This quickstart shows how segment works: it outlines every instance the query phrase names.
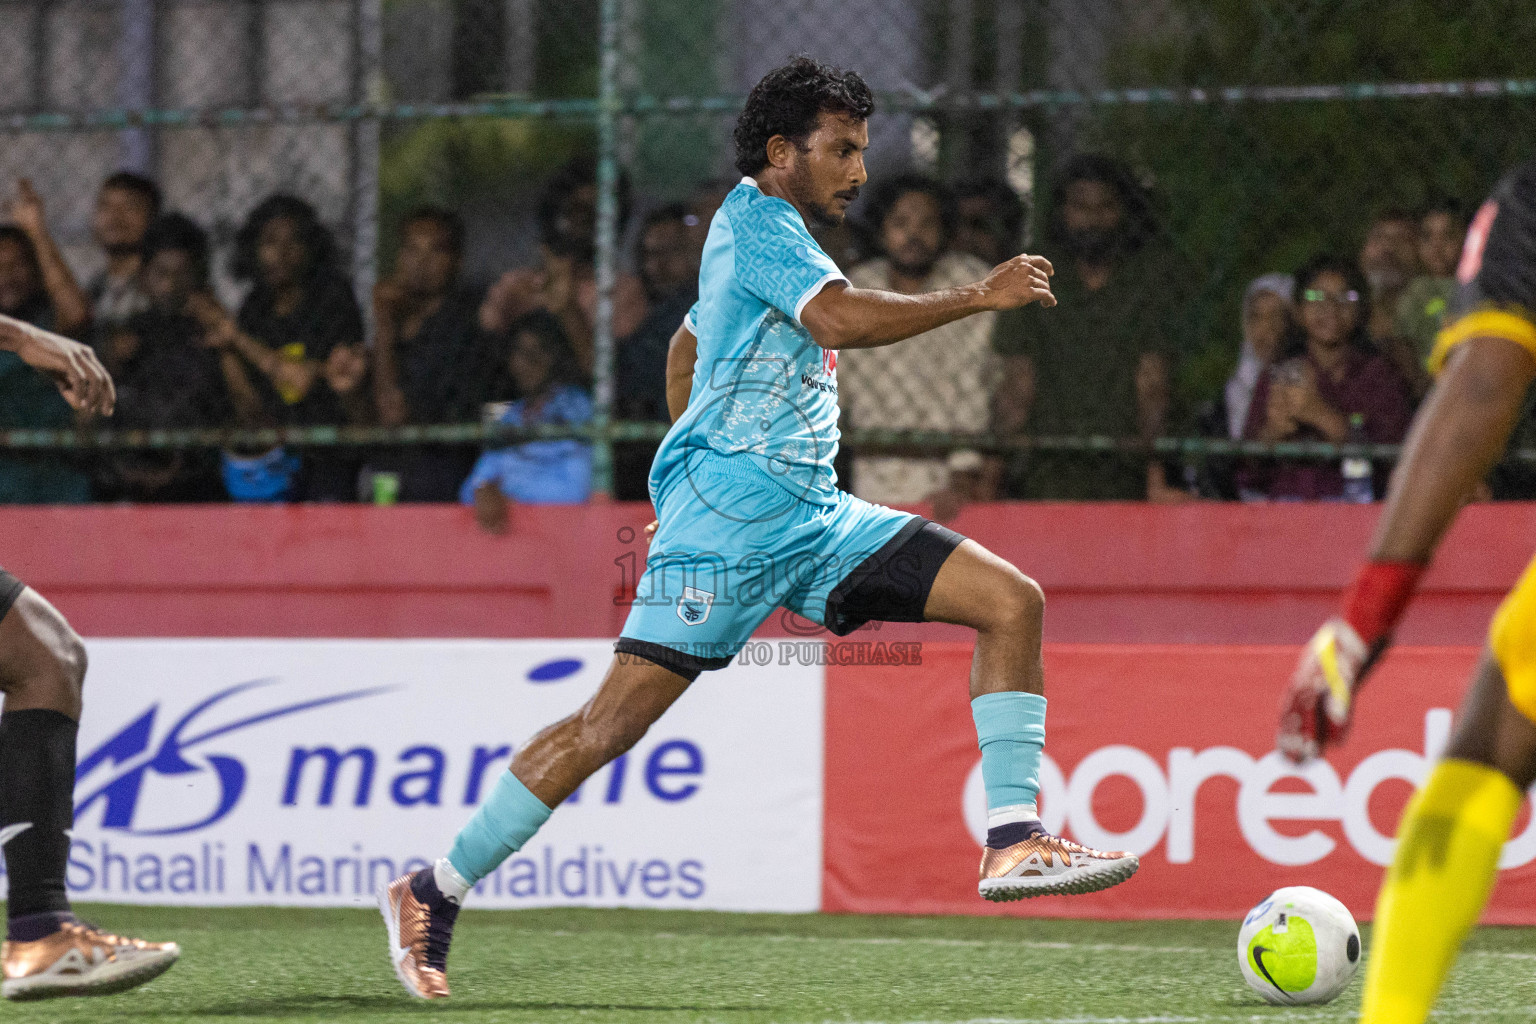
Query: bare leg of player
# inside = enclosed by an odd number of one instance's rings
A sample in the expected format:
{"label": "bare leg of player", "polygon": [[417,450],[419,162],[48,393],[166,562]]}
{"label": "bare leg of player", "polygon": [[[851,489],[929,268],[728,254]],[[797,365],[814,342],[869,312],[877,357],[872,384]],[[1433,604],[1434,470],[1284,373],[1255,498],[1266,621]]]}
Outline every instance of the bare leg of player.
{"label": "bare leg of player", "polygon": [[688,687],[691,681],[663,667],[631,655],[617,655],[597,693],[575,713],[537,733],[514,757],[509,770],[543,803],[552,808],[566,799],[585,779],[633,747]]}
{"label": "bare leg of player", "polygon": [[979,895],[997,902],[1048,894],[1071,894],[1097,891],[1126,881],[1138,868],[1138,858],[1129,852],[1100,852],[1047,833],[1039,819],[1037,805],[1039,764],[1043,749],[1045,708],[1042,652],[1044,597],[1038,585],[1015,567],[972,540],[965,540],[950,554],[935,577],[924,610],[925,619],[969,626],[977,631],[969,690],[982,754],[982,770],[988,798],[988,835],[980,870]]}
{"label": "bare leg of player", "polygon": [[1519,789],[1524,790],[1536,781],[1536,725],[1510,703],[1508,684],[1495,661],[1486,650],[1475,672],[1472,685],[1464,698],[1446,756],[1483,764],[1496,769],[1510,778]]}
{"label": "bare leg of player", "polygon": [[175,943],[156,944],[112,935],[74,919],[66,893],[65,878],[72,826],[76,736],[86,664],[85,649],[62,615],[37,593],[3,573],[6,596],[15,598],[0,620],[0,689],[5,696],[0,722],[0,846],[4,846],[9,883],[7,936],[3,951],[3,995],[10,1000],[105,994],[138,986],[169,969],[180,954]]}
{"label": "bare leg of player", "polygon": [[970,683],[970,697],[1013,690],[1044,695],[1042,648],[1045,597],[1039,585],[1011,564],[969,538],[959,545],[939,570],[924,607],[926,620],[967,626],[977,631]]}
{"label": "bare leg of player", "polygon": [[692,680],[634,655],[619,654],[614,659],[597,693],[573,714],[539,732],[516,755],[493,795],[464,829],[450,854],[431,868],[394,880],[380,895],[380,907],[388,929],[391,957],[399,980],[411,994],[428,1000],[448,997],[446,966],[453,925],[461,902],[471,883],[454,864],[462,864],[476,878],[491,870],[524,843],[558,805],[592,774],[633,747],[688,687]]}
{"label": "bare leg of player", "polygon": [[1444,759],[1435,766],[1426,785],[1405,810],[1394,859],[1379,897],[1361,1017],[1363,1024],[1412,1024],[1426,1019],[1465,938],[1480,916],[1493,886],[1499,858],[1525,790],[1536,780],[1536,725],[1512,704],[1504,675],[1490,652],[1485,652],[1461,708],[1456,729]]}

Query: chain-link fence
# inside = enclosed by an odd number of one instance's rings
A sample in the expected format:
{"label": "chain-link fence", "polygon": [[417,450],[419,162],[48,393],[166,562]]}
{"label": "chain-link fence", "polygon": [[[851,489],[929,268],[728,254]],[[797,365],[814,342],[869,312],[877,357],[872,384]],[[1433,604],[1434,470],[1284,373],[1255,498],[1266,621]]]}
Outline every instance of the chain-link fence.
{"label": "chain-link fence", "polygon": [[[592,489],[636,498],[667,415],[662,379],[667,341],[687,307],[708,218],[737,179],[731,132],[746,91],[796,53],[858,70],[876,92],[865,197],[817,240],[857,284],[917,291],[972,279],[1022,246],[1052,257],[1060,306],[968,321],[885,350],[841,353],[845,482],[873,499],[907,503],[933,497],[1353,496],[1381,492],[1381,473],[1426,382],[1421,369],[1469,211],[1536,142],[1536,19],[1521,1],[1369,3],[1346,0],[449,0],[0,0],[0,194],[30,180],[43,206],[20,202],[10,217],[28,230],[0,235],[0,310],[63,327],[97,345],[124,391],[117,429],[75,424],[13,361],[0,366],[0,414],[9,453],[0,463],[0,499],[297,497],[453,500],[476,467],[480,443],[540,438],[532,464],[576,490],[533,486],[530,496],[580,493],[589,451]],[[108,179],[125,168],[158,184],[164,203],[206,234],[206,259],[187,230],[158,224],[145,251],[133,237],[135,180]],[[1531,497],[1527,457],[1501,469],[1496,494]],[[1249,283],[1332,253],[1302,282]],[[1364,485],[1353,454],[1379,457]],[[84,298],[59,281],[58,263],[73,271]]]}

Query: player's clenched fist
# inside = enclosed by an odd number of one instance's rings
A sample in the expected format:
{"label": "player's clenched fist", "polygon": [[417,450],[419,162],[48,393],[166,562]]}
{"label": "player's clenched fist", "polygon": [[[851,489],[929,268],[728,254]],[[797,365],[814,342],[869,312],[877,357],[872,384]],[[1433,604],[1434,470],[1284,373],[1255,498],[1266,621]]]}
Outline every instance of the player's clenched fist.
{"label": "player's clenched fist", "polygon": [[1283,701],[1277,746],[1286,757],[1298,763],[1318,757],[1324,748],[1342,738],[1350,723],[1353,694],[1360,682],[1370,654],[1368,647],[1355,630],[1344,619],[1334,618],[1325,623],[1316,633],[1303,652]]}
{"label": "player's clenched fist", "polygon": [[1049,260],[1041,256],[1021,254],[995,267],[982,283],[996,309],[1014,308],[1038,301],[1045,307],[1055,306],[1056,300],[1050,289],[1049,278],[1055,272]]}

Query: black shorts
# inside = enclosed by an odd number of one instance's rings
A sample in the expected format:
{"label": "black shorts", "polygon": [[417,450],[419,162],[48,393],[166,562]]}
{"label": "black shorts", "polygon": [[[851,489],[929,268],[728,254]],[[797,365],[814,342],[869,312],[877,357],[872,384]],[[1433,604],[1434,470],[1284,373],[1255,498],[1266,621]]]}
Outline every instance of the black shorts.
{"label": "black shorts", "polygon": [[829,631],[838,636],[845,636],[871,621],[906,622],[924,622],[924,610],[935,579],[944,562],[965,537],[939,524],[919,517],[913,519],[876,552],[857,566],[828,596],[824,622]]}
{"label": "black shorts", "polygon": [[14,575],[0,567],[0,620],[3,620],[24,589],[26,585]]}

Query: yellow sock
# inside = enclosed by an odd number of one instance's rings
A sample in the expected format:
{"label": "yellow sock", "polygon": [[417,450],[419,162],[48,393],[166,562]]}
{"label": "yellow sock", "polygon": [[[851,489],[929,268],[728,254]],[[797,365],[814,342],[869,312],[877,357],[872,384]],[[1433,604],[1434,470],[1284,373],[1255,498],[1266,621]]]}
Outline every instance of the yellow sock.
{"label": "yellow sock", "polygon": [[1396,852],[1378,900],[1361,1014],[1361,1024],[1423,1024],[1465,938],[1478,919],[1492,889],[1499,858],[1521,802],[1522,794],[1506,775],[1485,765],[1448,758],[1435,766],[1425,787],[1410,802],[1401,824]]}

